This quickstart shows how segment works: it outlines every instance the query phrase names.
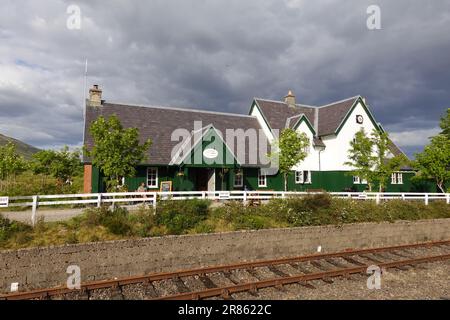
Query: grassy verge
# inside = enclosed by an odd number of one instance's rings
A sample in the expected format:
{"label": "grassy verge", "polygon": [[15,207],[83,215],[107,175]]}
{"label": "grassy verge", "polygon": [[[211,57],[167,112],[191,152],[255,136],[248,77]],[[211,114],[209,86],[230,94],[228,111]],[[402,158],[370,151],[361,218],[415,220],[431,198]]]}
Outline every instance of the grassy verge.
{"label": "grassy verge", "polygon": [[285,199],[275,199],[264,205],[257,207],[245,207],[239,202],[229,202],[220,207],[212,208],[208,200],[166,201],[161,202],[156,210],[143,207],[137,211],[131,213],[123,208],[110,209],[106,207],[87,209],[83,214],[68,221],[62,222],[47,223],[40,221],[34,229],[27,225],[0,217],[0,248],[5,249],[101,241],[119,239],[148,237],[175,234],[193,234],[255,229],[325,225],[339,225],[347,223],[429,219],[438,218],[450,218],[450,206],[443,202],[432,202],[427,207],[421,202],[394,200],[384,202],[378,205],[371,201],[340,199],[333,199],[328,194]]}

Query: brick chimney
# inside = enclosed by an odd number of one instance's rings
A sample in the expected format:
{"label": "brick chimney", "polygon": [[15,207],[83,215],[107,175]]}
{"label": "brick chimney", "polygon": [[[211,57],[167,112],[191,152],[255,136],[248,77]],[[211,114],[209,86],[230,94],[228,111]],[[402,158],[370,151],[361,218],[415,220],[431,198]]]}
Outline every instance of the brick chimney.
{"label": "brick chimney", "polygon": [[89,91],[89,105],[93,107],[100,107],[102,104],[102,90],[98,88],[100,87],[97,85],[93,85],[93,86]]}
{"label": "brick chimney", "polygon": [[288,94],[284,98],[284,102],[290,106],[291,107],[295,107],[296,101],[295,96],[291,90],[289,90]]}

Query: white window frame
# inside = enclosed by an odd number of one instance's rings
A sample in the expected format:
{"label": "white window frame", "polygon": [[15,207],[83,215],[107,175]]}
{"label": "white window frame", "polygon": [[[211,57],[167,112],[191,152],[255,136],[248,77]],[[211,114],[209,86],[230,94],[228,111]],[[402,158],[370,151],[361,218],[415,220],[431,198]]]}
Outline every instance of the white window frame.
{"label": "white window frame", "polygon": [[[240,173],[241,173],[238,177],[237,173],[238,171],[237,169],[234,173],[234,187],[243,187],[243,172],[241,169]],[[237,178],[241,179],[240,180],[240,184],[236,183],[237,182]]]}
{"label": "white window frame", "polygon": [[403,173],[399,172],[397,174],[397,184],[403,184]]}
{"label": "white window frame", "polygon": [[307,173],[308,178],[307,179],[303,178],[304,179],[304,183],[306,184],[310,184],[312,183],[312,179],[311,172],[312,171],[307,170],[303,171],[304,175],[307,171]]}
{"label": "white window frame", "polygon": [[[267,175],[263,174],[262,175],[261,169],[259,169],[258,174],[258,187],[267,187]],[[263,183],[261,183],[261,178],[263,178]]]}
{"label": "white window frame", "polygon": [[[158,168],[156,167],[148,167],[147,170],[147,177],[146,182],[147,188],[158,188],[158,184],[159,176]],[[149,171],[151,170],[155,170],[155,175],[154,184],[150,185],[149,182]]]}
{"label": "white window frame", "polygon": [[391,184],[403,184],[403,174],[400,172],[395,172],[391,174]]}
{"label": "white window frame", "polygon": [[391,176],[391,184],[397,184],[396,175],[396,173],[392,173]]}
{"label": "white window frame", "polygon": [[[311,171],[307,170],[296,170],[295,173],[295,183],[298,184],[311,184],[312,182]],[[307,179],[305,179],[305,173],[307,173]]]}
{"label": "white window frame", "polygon": [[298,184],[303,184],[303,171],[297,170],[295,172],[295,183]]}
{"label": "white window frame", "polygon": [[359,176],[353,176],[353,184],[361,184],[361,180]]}

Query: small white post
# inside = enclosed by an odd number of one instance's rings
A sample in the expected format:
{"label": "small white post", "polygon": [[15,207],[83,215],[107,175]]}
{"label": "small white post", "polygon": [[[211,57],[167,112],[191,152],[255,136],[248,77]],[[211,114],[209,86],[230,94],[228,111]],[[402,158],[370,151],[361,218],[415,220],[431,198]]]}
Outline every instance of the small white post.
{"label": "small white post", "polygon": [[97,207],[100,208],[101,206],[102,199],[102,195],[100,192],[97,196]]}
{"label": "small white post", "polygon": [[427,192],[425,195],[425,205],[428,205],[429,203],[429,196]]}
{"label": "small white post", "polygon": [[206,199],[206,192],[204,191],[202,191],[202,199]]}
{"label": "small white post", "polygon": [[285,192],[282,192],[282,199],[285,199],[286,197],[286,196]]}
{"label": "small white post", "polygon": [[380,202],[380,195],[378,192],[376,195],[376,204],[378,205]]}
{"label": "small white post", "polygon": [[446,203],[449,204],[450,204],[450,193],[446,195]]}
{"label": "small white post", "polygon": [[38,202],[38,196],[36,195],[37,196],[33,196],[32,210],[31,219],[32,226],[34,227],[36,223],[36,218]]}
{"label": "small white post", "polygon": [[405,200],[405,194],[403,193],[401,194],[402,200]]}
{"label": "small white post", "polygon": [[[156,209],[157,203],[156,202],[157,198],[157,194],[155,192],[153,195],[153,208]],[[155,213],[156,215],[156,212]]]}

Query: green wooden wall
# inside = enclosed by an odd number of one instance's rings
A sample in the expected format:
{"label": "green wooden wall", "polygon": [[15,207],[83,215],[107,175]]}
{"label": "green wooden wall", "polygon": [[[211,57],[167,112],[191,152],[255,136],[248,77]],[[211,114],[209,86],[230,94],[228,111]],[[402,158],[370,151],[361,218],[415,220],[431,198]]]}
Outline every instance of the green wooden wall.
{"label": "green wooden wall", "polygon": [[[353,178],[348,172],[342,171],[329,171],[323,172],[311,171],[312,179],[311,184],[295,184],[295,177],[293,171],[288,178],[288,191],[305,191],[313,189],[323,189],[330,192],[355,191],[364,191],[368,186],[361,184],[353,184]],[[159,186],[162,181],[172,181],[174,191],[195,191],[196,172],[199,168],[195,166],[186,166],[182,167],[174,166],[158,166],[158,187],[152,190],[159,190]],[[278,174],[274,176],[267,176],[267,187],[258,187],[258,168],[242,168],[244,176],[244,185],[249,190],[267,190],[284,191],[284,181],[282,175]],[[436,188],[432,182],[416,182],[410,179],[415,175],[411,172],[405,172],[403,175],[403,184],[399,185],[391,185],[389,180],[386,192],[437,192]],[[216,168],[216,190],[241,190],[245,187],[234,187],[235,172],[234,168]],[[135,191],[142,182],[146,183],[146,174],[147,166],[138,166],[136,177],[126,178],[126,185],[129,191]],[[98,168],[93,167],[92,176],[92,193],[105,192],[105,179]],[[375,184],[373,191],[379,190]],[[185,175],[179,175],[180,170]]]}

